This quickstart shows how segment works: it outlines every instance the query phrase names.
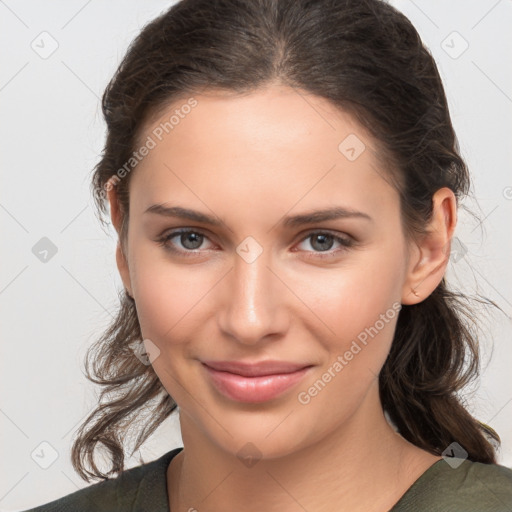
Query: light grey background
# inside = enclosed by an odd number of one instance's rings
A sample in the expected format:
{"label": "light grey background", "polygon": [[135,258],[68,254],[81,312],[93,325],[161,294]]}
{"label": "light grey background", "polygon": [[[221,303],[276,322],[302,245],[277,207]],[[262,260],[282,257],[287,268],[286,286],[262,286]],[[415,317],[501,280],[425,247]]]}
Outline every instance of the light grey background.
{"label": "light grey background", "polygon": [[[113,228],[107,236],[97,221],[89,191],[90,172],[99,159],[105,132],[100,112],[100,96],[129,44],[144,25],[172,3],[166,0],[136,1],[65,0],[48,2],[0,0],[0,139],[1,177],[0,202],[1,244],[0,289],[1,352],[0,443],[1,454],[0,509],[8,511],[28,508],[70,493],[86,485],[73,470],[68,456],[74,431],[95,404],[96,390],[81,373],[86,349],[106,326],[113,314],[122,285],[115,266]],[[511,140],[512,126],[512,81],[511,50],[512,2],[508,0],[404,1],[391,2],[412,20],[437,61],[449,99],[451,114],[464,156],[472,172],[475,197],[479,202],[467,201],[467,207],[479,209],[480,222],[461,211],[448,277],[452,284],[470,293],[480,293],[496,301],[506,314],[484,311],[481,342],[484,364],[481,379],[466,397],[472,413],[497,430],[503,439],[499,462],[512,467],[512,346],[511,341],[512,279],[510,223],[512,210]],[[176,418],[169,418],[140,452],[147,462],[181,444]],[[35,257],[42,237],[50,239],[58,251],[48,254],[46,263]],[[133,457],[130,467],[140,462]]]}

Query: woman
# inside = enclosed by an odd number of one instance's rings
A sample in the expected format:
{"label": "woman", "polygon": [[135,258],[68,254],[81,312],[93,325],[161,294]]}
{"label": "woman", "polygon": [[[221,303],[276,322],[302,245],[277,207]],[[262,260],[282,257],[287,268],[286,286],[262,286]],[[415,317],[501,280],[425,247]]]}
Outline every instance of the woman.
{"label": "woman", "polygon": [[[73,465],[85,480],[102,477],[104,481],[33,510],[270,511],[503,511],[512,509],[512,470],[496,464],[497,433],[468,414],[456,393],[477,373],[478,351],[464,299],[449,291],[444,278],[460,199],[469,191],[469,176],[458,149],[437,67],[409,20],[380,0],[308,1],[302,0],[183,0],[144,28],[130,48],[104,95],[103,108],[108,130],[104,153],[94,172],[93,187],[100,213],[108,211],[118,234],[117,264],[126,290],[116,320],[93,348],[93,381],[105,387],[99,405],[82,426],[73,447]],[[184,447],[172,450],[156,461],[125,471],[124,450],[130,425],[139,429],[134,451],[177,408]],[[106,474],[97,467],[93,454],[98,443],[108,450],[112,466]]]}

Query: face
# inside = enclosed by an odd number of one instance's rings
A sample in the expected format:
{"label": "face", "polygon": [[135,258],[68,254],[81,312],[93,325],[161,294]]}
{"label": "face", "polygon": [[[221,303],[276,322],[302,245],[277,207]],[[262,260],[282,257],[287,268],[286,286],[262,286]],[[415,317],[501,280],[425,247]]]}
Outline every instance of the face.
{"label": "face", "polygon": [[[156,142],[131,175],[128,237],[125,263],[119,264],[123,281],[135,300],[143,337],[150,340],[149,352],[159,353],[152,365],[166,390],[180,406],[181,422],[224,450],[235,453],[251,441],[265,457],[277,457],[311,445],[341,429],[369,398],[378,394],[377,377],[389,351],[407,279],[409,251],[401,226],[399,196],[388,180],[370,137],[348,114],[338,111],[326,100],[285,87],[274,86],[245,96],[197,95],[194,108],[180,108],[186,101],[175,103],[145,129],[140,140]],[[160,127],[177,109],[183,113],[167,135]],[[175,207],[197,212],[196,219],[170,215]],[[267,361],[291,363],[285,368],[244,366]],[[314,212],[338,210],[339,215],[328,218],[311,217]],[[216,366],[220,362],[239,363],[238,367]]]}

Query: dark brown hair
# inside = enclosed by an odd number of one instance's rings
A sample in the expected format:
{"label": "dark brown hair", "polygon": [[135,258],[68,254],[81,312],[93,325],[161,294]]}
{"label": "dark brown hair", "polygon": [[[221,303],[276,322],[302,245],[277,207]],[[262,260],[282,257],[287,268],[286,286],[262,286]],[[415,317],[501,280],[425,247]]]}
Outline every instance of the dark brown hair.
{"label": "dark brown hair", "polygon": [[[453,130],[443,86],[435,62],[408,18],[386,3],[378,0],[182,0],[146,26],[132,43],[103,96],[102,107],[107,126],[105,149],[92,177],[92,188],[100,217],[107,213],[105,194],[110,178],[128,163],[149,120],[173,101],[213,89],[242,95],[276,82],[326,99],[352,116],[372,134],[400,194],[403,223],[407,236],[421,235],[432,213],[432,196],[439,188],[449,187],[459,199],[469,192],[469,177]],[[455,440],[467,451],[469,460],[495,464],[495,445],[499,444],[499,437],[491,428],[473,418],[464,407],[458,391],[478,374],[479,362],[475,324],[466,297],[448,290],[444,278],[434,292],[419,304],[402,306],[391,350],[379,376],[382,406],[405,439],[434,454],[440,454]],[[126,294],[122,294],[118,314],[107,331],[90,348],[85,362],[87,378],[103,387],[98,406],[82,424],[72,447],[72,463],[83,479],[102,478],[124,470],[124,448],[129,430],[138,425],[134,452],[177,407],[163,387],[151,365],[145,365],[135,357],[129,345],[142,339],[134,301]],[[129,206],[128,188],[135,164],[115,184],[123,221],[119,236],[122,247],[126,241]],[[98,443],[108,450],[112,468],[104,475],[95,464],[94,451]]]}

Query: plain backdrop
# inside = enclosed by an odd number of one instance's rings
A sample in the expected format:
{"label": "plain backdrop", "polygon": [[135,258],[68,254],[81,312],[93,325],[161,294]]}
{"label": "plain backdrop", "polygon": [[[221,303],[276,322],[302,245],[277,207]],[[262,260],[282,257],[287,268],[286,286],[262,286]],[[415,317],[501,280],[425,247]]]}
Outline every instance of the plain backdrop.
{"label": "plain backdrop", "polygon": [[[99,159],[105,133],[98,100],[129,44],[145,24],[171,5],[170,1],[98,0],[24,1],[0,0],[0,143],[1,178],[0,199],[1,245],[0,286],[1,355],[0,440],[0,509],[7,511],[23,509],[53,500],[87,485],[74,471],[69,460],[74,431],[94,405],[97,389],[83,377],[83,359],[87,348],[105,328],[114,313],[121,284],[114,261],[115,237],[100,228],[89,192],[90,171]],[[483,364],[481,379],[465,394],[469,409],[482,421],[497,429],[503,440],[499,463],[512,467],[512,346],[511,342],[512,278],[510,225],[512,209],[512,81],[511,50],[512,2],[504,0],[401,1],[391,2],[410,18],[437,61],[449,100],[450,110],[462,151],[472,173],[474,199],[465,203],[479,215],[479,220],[461,211],[448,277],[453,287],[492,298],[505,312],[482,311],[482,340]],[[140,451],[147,462],[181,444],[177,419],[171,416]],[[134,456],[128,466],[140,463]]]}

